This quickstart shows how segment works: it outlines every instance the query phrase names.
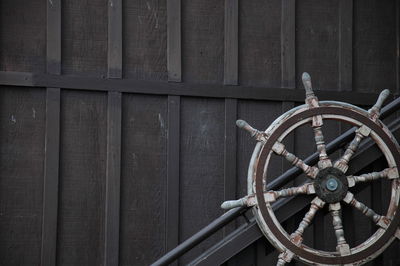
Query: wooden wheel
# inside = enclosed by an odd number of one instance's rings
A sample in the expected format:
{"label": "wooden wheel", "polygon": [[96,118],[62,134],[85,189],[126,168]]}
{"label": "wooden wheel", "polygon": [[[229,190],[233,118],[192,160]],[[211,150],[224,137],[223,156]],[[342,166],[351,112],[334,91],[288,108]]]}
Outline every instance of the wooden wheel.
{"label": "wooden wheel", "polygon": [[[316,265],[361,265],[381,254],[391,243],[396,238],[400,238],[399,226],[400,222],[399,202],[400,196],[400,181],[398,171],[400,163],[400,154],[399,145],[388,129],[379,119],[380,108],[390,92],[386,89],[381,93],[375,105],[368,111],[346,103],[331,101],[323,101],[319,102],[312,89],[310,75],[303,73],[303,82],[306,92],[305,104],[290,110],[278,118],[263,132],[256,130],[242,120],[237,121],[238,126],[250,132],[253,137],[258,141],[250,162],[248,174],[248,196],[235,201],[227,201],[222,204],[222,208],[226,209],[243,205],[252,206],[254,214],[260,228],[266,237],[280,252],[277,265],[283,265],[294,258],[307,264]],[[299,194],[308,194],[316,196],[311,200],[309,209],[294,232],[286,232],[275,216],[271,204],[280,198],[295,196]],[[337,237],[336,251],[326,251],[309,247],[303,243],[303,233],[312,222],[315,214],[323,208],[328,208],[332,218],[332,229]],[[287,188],[275,191],[267,191],[266,187],[270,179],[268,175],[268,168],[272,154],[280,155],[305,173],[309,181],[300,186]],[[378,172],[366,173],[358,176],[354,176],[346,174],[349,162],[358,148],[361,141],[370,137],[378,146],[386,159],[388,167]],[[386,214],[379,214],[356,199],[350,190],[362,182],[370,182],[378,179],[386,179],[391,180],[391,198]],[[360,215],[366,215],[379,228],[365,242],[351,248],[346,241],[346,234],[342,225],[341,209],[344,203],[360,211]],[[349,123],[356,127],[355,135],[342,156],[335,161],[331,161],[326,151],[322,127],[325,120],[335,120]],[[287,135],[297,128],[308,123],[313,129],[316,146],[319,156],[318,164],[314,166],[305,164],[301,159],[287,150],[282,142]]]}

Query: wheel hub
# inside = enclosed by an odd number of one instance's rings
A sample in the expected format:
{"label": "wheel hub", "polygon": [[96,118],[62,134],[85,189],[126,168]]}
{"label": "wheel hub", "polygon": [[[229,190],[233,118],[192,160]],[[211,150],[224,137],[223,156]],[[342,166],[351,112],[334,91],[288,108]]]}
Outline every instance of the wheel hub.
{"label": "wheel hub", "polygon": [[[361,265],[376,257],[384,251],[396,238],[400,238],[400,214],[399,210],[400,188],[399,170],[400,162],[400,147],[389,130],[379,119],[381,106],[389,94],[389,90],[382,91],[375,105],[367,111],[346,103],[334,102],[319,102],[312,89],[310,75],[303,73],[303,82],[306,92],[306,104],[288,111],[277,119],[264,131],[260,131],[252,127],[246,122],[242,120],[237,120],[237,125],[247,131],[259,142],[255,148],[250,162],[248,174],[248,195],[238,200],[224,202],[221,207],[225,209],[246,205],[253,208],[258,225],[266,237],[280,252],[276,265],[283,266],[294,258],[310,265]],[[332,226],[337,240],[336,251],[325,251],[306,246],[303,242],[303,233],[311,224],[317,212],[323,209],[327,206],[332,217]],[[389,206],[386,214],[379,214],[360,201],[348,189],[361,182],[370,182],[379,179],[393,180]],[[369,137],[375,142],[385,156],[388,167],[378,172],[372,172],[359,175],[345,175],[349,167],[349,162],[358,149],[362,140]],[[286,197],[292,197],[301,194],[314,194],[315,196],[303,218],[296,229],[291,233],[286,231],[279,222],[274,213],[273,203],[282,200]],[[273,155],[281,156],[302,171],[311,180],[299,186],[267,191],[268,187],[268,169]],[[355,247],[351,247],[347,242],[342,220],[342,207],[343,203],[356,209],[371,220],[379,228],[369,239]],[[329,157],[328,150],[324,140],[323,129],[324,120],[335,120],[347,122],[356,127],[354,137],[338,160],[332,161]],[[304,161],[286,148],[282,141],[291,131],[307,123],[312,127],[319,160],[317,166],[310,160]]]}
{"label": "wheel hub", "polygon": [[317,194],[322,200],[328,203],[335,203],[340,201],[346,196],[348,189],[348,182],[345,174],[339,170],[333,167],[329,167],[324,169],[320,170],[314,182],[314,186]]}

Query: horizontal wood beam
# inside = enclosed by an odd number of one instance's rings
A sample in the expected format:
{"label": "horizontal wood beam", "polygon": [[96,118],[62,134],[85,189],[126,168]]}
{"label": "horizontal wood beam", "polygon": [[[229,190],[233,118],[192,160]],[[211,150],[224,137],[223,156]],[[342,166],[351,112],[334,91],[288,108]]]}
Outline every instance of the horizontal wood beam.
{"label": "horizontal wood beam", "polygon": [[[168,95],[221,98],[251,99],[260,100],[281,101],[304,102],[304,89],[293,90],[293,88],[270,88],[239,86],[230,86],[219,84],[201,84],[179,83],[173,83],[154,81],[148,81],[128,79],[113,79],[93,77],[85,77],[66,75],[39,74],[24,72],[18,72],[0,71],[0,85],[40,87],[54,87],[66,89],[91,90],[98,91],[116,91],[130,93]],[[368,93],[344,91],[336,91],[316,90],[319,100],[333,100],[347,102],[358,105],[373,105],[378,97],[378,93]]]}

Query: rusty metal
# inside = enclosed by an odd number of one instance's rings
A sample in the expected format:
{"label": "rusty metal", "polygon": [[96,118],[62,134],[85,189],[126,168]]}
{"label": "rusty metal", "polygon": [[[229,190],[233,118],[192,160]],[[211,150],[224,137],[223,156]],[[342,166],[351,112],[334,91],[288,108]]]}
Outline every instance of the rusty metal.
{"label": "rusty metal", "polygon": [[[226,209],[239,206],[246,206],[253,207],[253,212],[260,228],[266,237],[280,252],[277,265],[283,265],[295,259],[311,265],[361,265],[373,259],[385,250],[399,235],[400,213],[399,209],[400,191],[400,180],[398,172],[400,161],[399,145],[386,127],[379,119],[381,108],[390,91],[385,90],[381,93],[375,105],[368,111],[346,103],[330,101],[323,101],[319,102],[312,89],[311,78],[307,73],[303,73],[303,82],[306,92],[305,104],[289,111],[279,117],[264,132],[255,129],[242,119],[237,122],[238,126],[248,131],[258,141],[249,165],[248,178],[248,195],[238,200],[223,202],[222,207]],[[317,194],[296,230],[292,233],[286,232],[276,218],[271,205],[277,198],[295,196],[301,194]],[[335,252],[314,249],[307,246],[303,243],[303,234],[312,222],[316,212],[328,205],[332,218],[332,229],[335,233],[337,240],[337,247]],[[310,178],[310,182],[298,187],[294,187],[271,191],[265,190],[269,182],[268,165],[273,154],[281,156],[303,171]],[[345,176],[352,157],[357,150],[361,141],[366,138],[370,138],[375,141],[387,160],[388,167],[379,172],[374,172],[356,176]],[[341,201],[353,207],[369,218],[380,228],[366,241],[355,247],[350,247],[345,238],[346,233],[343,229],[341,215]],[[392,189],[389,206],[386,214],[379,214],[355,198],[348,188],[355,186],[360,182],[370,182],[383,178],[392,182]],[[350,143],[341,158],[332,163],[327,153],[323,133],[323,120],[337,120],[349,123],[357,127],[354,138]],[[287,135],[298,127],[308,123],[312,127],[319,158],[316,166],[307,164],[301,159],[286,149],[282,142]]]}

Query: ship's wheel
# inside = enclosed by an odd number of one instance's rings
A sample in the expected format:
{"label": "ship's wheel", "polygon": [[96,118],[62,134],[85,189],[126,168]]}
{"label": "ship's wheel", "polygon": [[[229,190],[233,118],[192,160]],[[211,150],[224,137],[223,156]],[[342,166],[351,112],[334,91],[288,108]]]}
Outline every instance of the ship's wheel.
{"label": "ship's wheel", "polygon": [[[258,142],[255,148],[249,165],[248,178],[248,195],[238,200],[223,202],[222,208],[227,209],[239,206],[246,205],[252,208],[259,226],[265,236],[280,252],[277,265],[282,265],[295,259],[311,265],[361,265],[373,259],[383,252],[396,238],[400,238],[400,213],[399,209],[400,189],[400,181],[398,171],[400,163],[400,152],[398,143],[389,130],[379,119],[381,106],[389,94],[388,90],[382,91],[375,105],[368,111],[347,103],[332,101],[323,101],[319,102],[312,89],[310,76],[305,72],[302,77],[306,93],[305,104],[290,110],[279,117],[264,131],[258,131],[242,120],[237,121],[238,126],[250,132]],[[271,204],[279,198],[296,196],[300,194],[308,194],[313,196],[309,209],[294,232],[287,232],[279,222],[275,215]],[[315,214],[323,208],[327,208],[332,218],[332,226],[337,240],[336,251],[321,250],[307,246],[303,240],[303,233],[312,222]],[[271,191],[265,190],[271,178],[268,174],[268,168],[273,153],[281,156],[303,171],[308,178],[307,182],[300,186]],[[387,167],[378,172],[371,172],[356,176],[347,174],[350,160],[358,148],[361,141],[370,137],[377,145],[387,160]],[[349,190],[362,182],[372,182],[378,179],[388,179],[391,184],[390,203],[385,214],[379,214],[361,202]],[[325,120],[335,120],[349,123],[357,128],[354,137],[340,158],[334,161],[329,158],[327,154],[322,127]],[[366,241],[353,247],[346,242],[346,234],[342,224],[342,205],[348,205],[358,210],[360,214],[369,218],[379,228]],[[283,140],[290,132],[303,125],[308,125],[312,127],[317,150],[319,154],[319,160],[317,165],[308,165],[295,155],[286,149]]]}

